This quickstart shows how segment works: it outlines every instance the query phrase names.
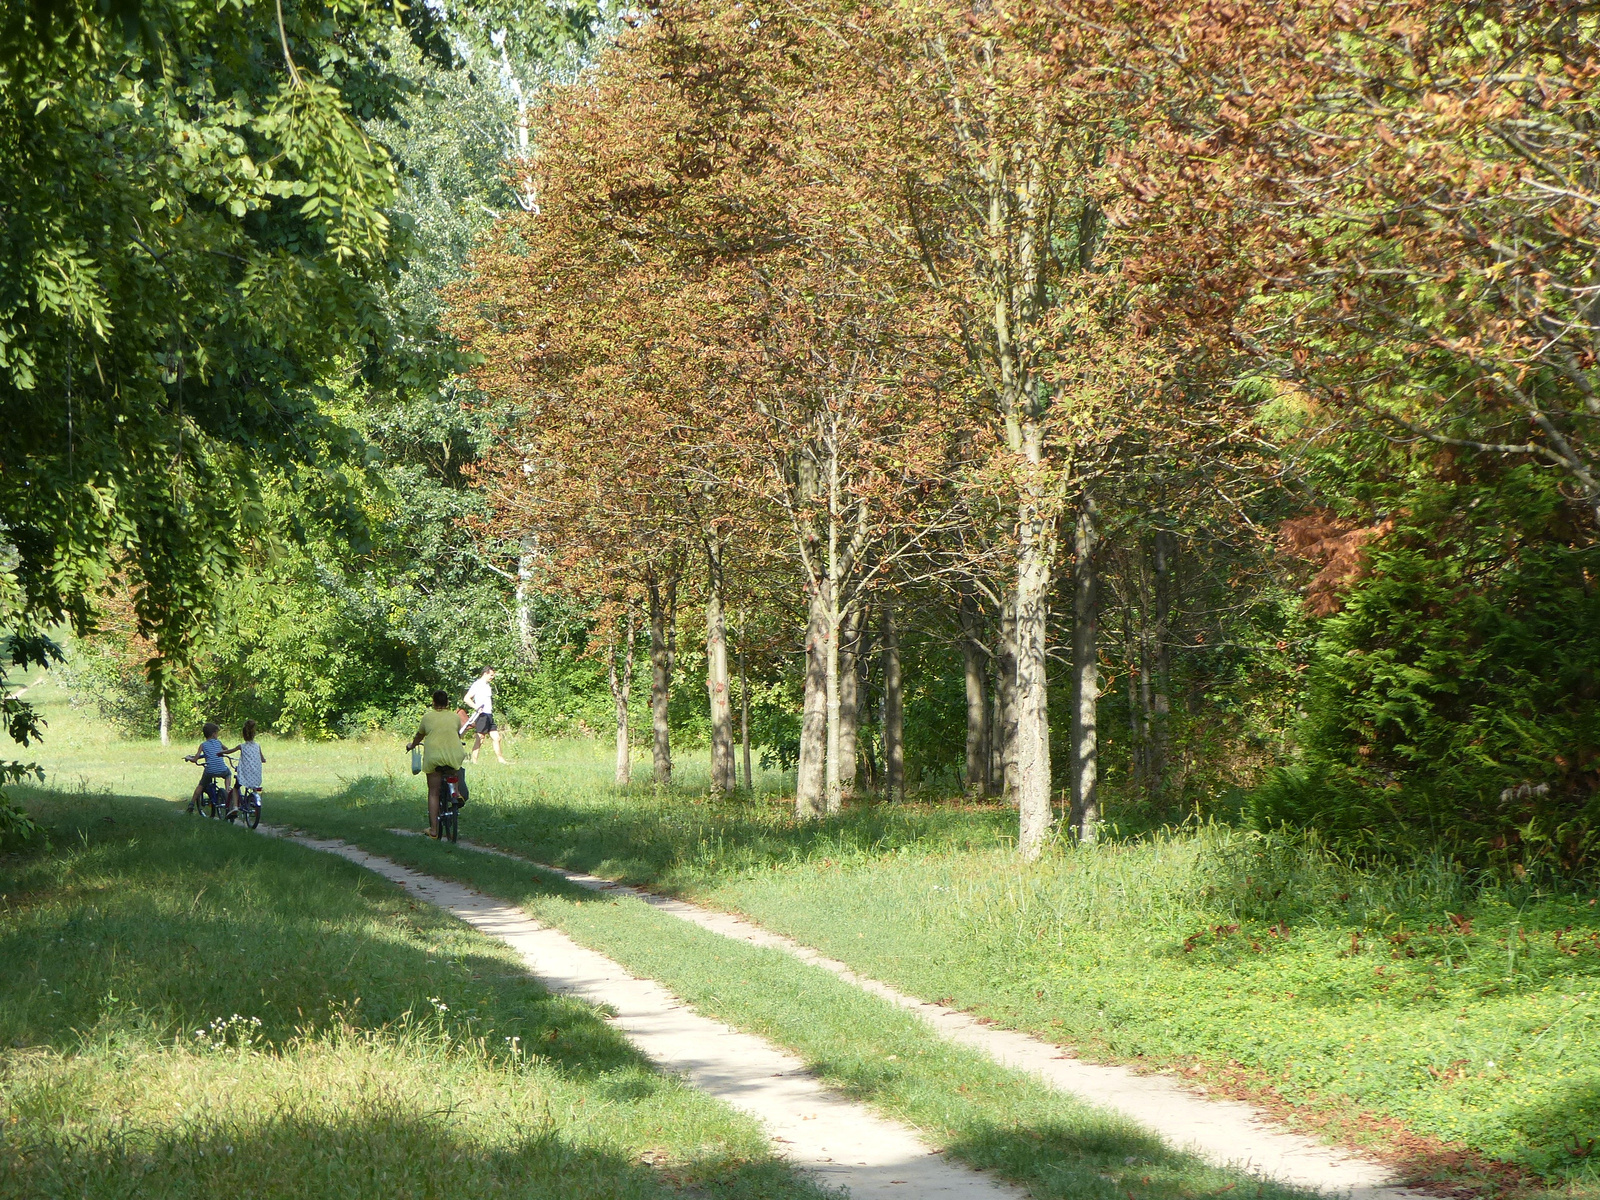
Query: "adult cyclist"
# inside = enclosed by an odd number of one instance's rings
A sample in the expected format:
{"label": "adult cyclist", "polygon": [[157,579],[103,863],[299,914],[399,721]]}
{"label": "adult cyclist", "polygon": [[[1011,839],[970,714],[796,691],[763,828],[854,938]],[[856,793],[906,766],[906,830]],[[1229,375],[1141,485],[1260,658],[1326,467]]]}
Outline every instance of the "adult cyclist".
{"label": "adult cyclist", "polygon": [[466,752],[461,740],[456,713],[450,707],[450,697],[445,691],[433,691],[432,708],[424,711],[416,733],[405,749],[409,751],[420,745],[422,749],[422,770],[426,773],[428,788],[429,837],[439,839],[439,811],[440,795],[444,773],[461,774]]}

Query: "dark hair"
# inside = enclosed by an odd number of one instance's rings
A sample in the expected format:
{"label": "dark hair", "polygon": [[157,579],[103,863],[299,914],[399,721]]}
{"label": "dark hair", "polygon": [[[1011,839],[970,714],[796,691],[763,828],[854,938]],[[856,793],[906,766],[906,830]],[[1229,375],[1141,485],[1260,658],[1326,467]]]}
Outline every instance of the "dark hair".
{"label": "dark hair", "polygon": [[220,731],[220,727],[216,723],[206,722],[203,727],[203,736],[209,739],[216,737]]}
{"label": "dark hair", "polygon": [[449,705],[450,699],[449,694],[442,690],[435,690],[432,694],[432,702],[436,708],[444,708]]}
{"label": "dark hair", "polygon": [[256,721],[253,719],[248,719],[243,723],[242,732],[244,740],[248,741],[253,739],[256,732]]}
{"label": "dark hair", "polygon": [[485,674],[488,673],[494,669],[491,665],[486,665],[481,667],[478,673],[480,677]]}

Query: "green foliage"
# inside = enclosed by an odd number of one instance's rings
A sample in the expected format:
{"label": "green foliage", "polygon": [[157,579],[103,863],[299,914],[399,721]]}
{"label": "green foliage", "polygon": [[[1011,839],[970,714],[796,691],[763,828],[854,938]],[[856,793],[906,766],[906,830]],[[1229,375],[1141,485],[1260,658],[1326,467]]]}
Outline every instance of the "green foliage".
{"label": "green foliage", "polygon": [[1486,479],[1425,480],[1400,497],[1394,530],[1370,550],[1370,573],[1346,595],[1343,610],[1322,622],[1309,666],[1302,765],[1281,773],[1252,798],[1255,821],[1304,823],[1376,851],[1441,844],[1472,862],[1524,871],[1537,863],[1568,872],[1590,865],[1600,844],[1600,650],[1593,633],[1600,625],[1600,550],[1574,538],[1562,498],[1547,476],[1526,467]]}

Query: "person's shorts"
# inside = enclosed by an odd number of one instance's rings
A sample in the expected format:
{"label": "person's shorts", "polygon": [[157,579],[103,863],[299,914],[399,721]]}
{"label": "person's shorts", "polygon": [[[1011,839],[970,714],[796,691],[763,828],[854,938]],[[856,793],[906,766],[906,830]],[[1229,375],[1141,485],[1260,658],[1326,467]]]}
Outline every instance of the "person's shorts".
{"label": "person's shorts", "polygon": [[202,787],[207,787],[212,785],[213,781],[226,788],[231,784],[232,774],[227,772],[219,773],[215,773],[207,771],[203,774]]}
{"label": "person's shorts", "polygon": [[478,734],[486,734],[497,730],[498,726],[491,713],[478,713],[472,725]]}

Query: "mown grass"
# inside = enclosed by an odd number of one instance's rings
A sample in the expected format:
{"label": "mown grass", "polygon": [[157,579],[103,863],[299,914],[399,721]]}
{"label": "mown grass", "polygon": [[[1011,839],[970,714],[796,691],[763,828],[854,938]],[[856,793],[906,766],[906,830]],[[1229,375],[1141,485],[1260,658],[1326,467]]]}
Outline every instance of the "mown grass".
{"label": "mown grass", "polygon": [[397,1197],[474,1196],[644,1198],[675,1196],[819,1198],[821,1193],[772,1157],[756,1123],[653,1071],[589,1006],[550,995],[527,976],[513,953],[350,863],[180,813],[156,801],[81,793],[30,796],[30,805],[50,826],[53,846],[0,860],[0,1197]]}
{"label": "mown grass", "polygon": [[515,902],[541,921],[560,928],[639,974],[658,980],[702,1012],[764,1036],[799,1053],[822,1080],[892,1116],[904,1120],[953,1157],[1027,1185],[1034,1196],[1122,1200],[1134,1189],[1141,1200],[1186,1200],[1247,1186],[1257,1200],[1286,1200],[1303,1194],[1208,1165],[1170,1149],[1131,1123],[1059,1095],[1026,1075],[1000,1067],[984,1055],[943,1041],[911,1014],[785,954],[733,941],[667,916],[636,900],[595,894],[515,862],[341,818],[331,807],[320,814],[319,831],[347,837],[392,859]]}
{"label": "mown grass", "polygon": [[[1210,826],[1055,852],[1028,868],[1010,854],[1011,812],[984,806],[857,806],[836,820],[797,828],[778,799],[781,781],[768,776],[764,800],[713,804],[692,791],[701,764],[690,762],[685,790],[661,796],[637,785],[621,797],[611,786],[605,748],[583,743],[520,743],[511,769],[486,764],[472,775],[474,800],[463,819],[466,834],[539,859],[655,886],[741,912],[915,994],[956,1004],[1095,1056],[1198,1072],[1195,1078],[1274,1092],[1341,1137],[1384,1144],[1420,1176],[1440,1169],[1439,1141],[1505,1161],[1572,1192],[1600,1193],[1600,913],[1592,887],[1555,895],[1532,886],[1476,887],[1442,861],[1373,871],[1345,863],[1313,842]],[[307,782],[285,795],[278,816],[348,836],[393,825],[420,826],[419,786],[388,747],[283,747]],[[150,751],[141,746],[89,749],[73,769],[105,780]],[[1362,1112],[1401,1123],[1426,1143],[1360,1118]],[[192,785],[187,769],[173,774],[172,796]]]}

